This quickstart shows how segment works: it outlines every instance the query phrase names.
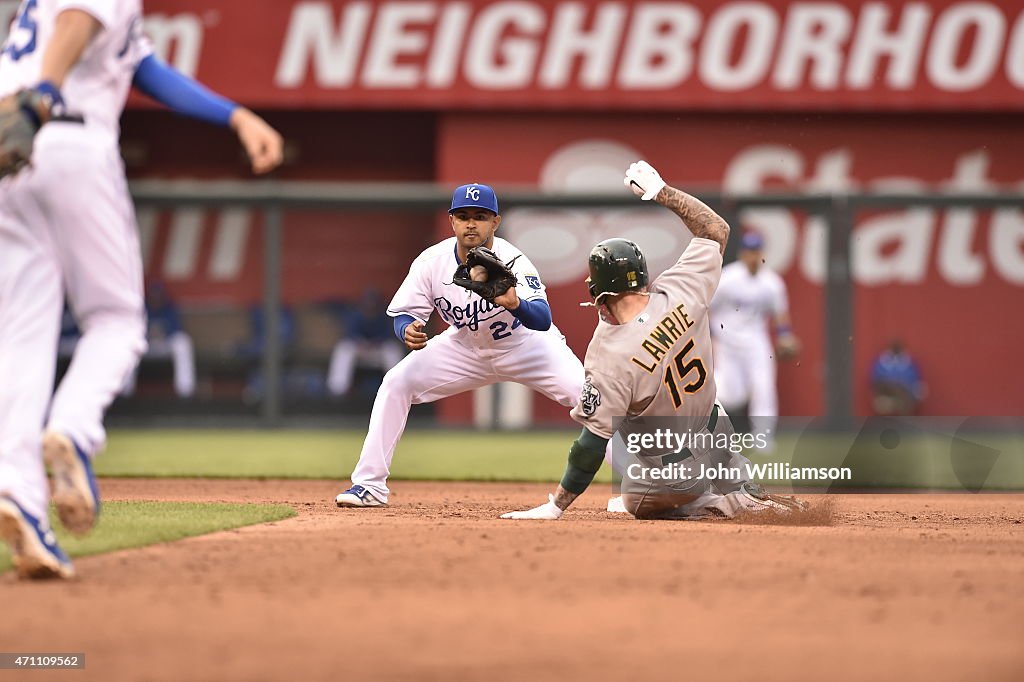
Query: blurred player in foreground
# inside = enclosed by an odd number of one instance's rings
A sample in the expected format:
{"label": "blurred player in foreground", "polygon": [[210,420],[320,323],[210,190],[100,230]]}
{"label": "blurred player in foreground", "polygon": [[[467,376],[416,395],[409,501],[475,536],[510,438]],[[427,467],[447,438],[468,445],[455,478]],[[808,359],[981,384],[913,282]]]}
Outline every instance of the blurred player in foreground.
{"label": "blurred player in foreground", "polygon": [[[719,401],[732,415],[749,414],[751,431],[762,435],[760,450],[771,451],[778,417],[777,376],[776,359],[789,359],[799,354],[800,343],[792,331],[785,284],[780,276],[763,263],[763,237],[755,232],[747,232],[742,237],[738,260],[724,267],[718,287],[711,304],[711,332],[714,340],[715,370]],[[775,342],[773,348],[771,328],[774,328]]]}
{"label": "blurred player in foreground", "polygon": [[[141,32],[142,10],[139,0],[24,0],[0,56],[0,120],[0,160],[5,177],[0,183],[0,533],[10,547],[19,577],[72,577],[75,569],[57,544],[47,520],[48,490],[43,458],[51,470],[54,499],[61,522],[77,535],[92,529],[100,509],[91,460],[105,445],[103,413],[146,348],[141,255],[132,204],[119,151],[119,120],[131,85],[174,110],[234,130],[250,158],[254,172],[266,172],[281,163],[282,138],[257,115],[214,94],[158,60]],[[65,293],[82,332],[70,366],[50,405],[62,304]]]}
{"label": "blurred player in foreground", "polygon": [[[412,352],[387,373],[374,402],[368,431],[358,462],[351,476],[352,486],[335,497],[338,507],[377,507],[386,506],[390,493],[386,483],[395,449],[404,430],[411,405],[429,402],[502,381],[518,381],[569,408],[576,403],[583,380],[583,367],[552,322],[544,287],[531,261],[509,242],[494,235],[502,221],[493,189],[487,185],[471,184],[456,188],[448,215],[454,236],[426,249],[415,260],[386,312],[394,319],[395,333]],[[482,247],[492,250],[513,272],[518,283],[490,300],[454,283],[453,272],[467,260],[470,250]],[[423,329],[434,309],[450,327],[429,340]]]}
{"label": "blurred player in foreground", "polygon": [[[584,362],[586,377],[579,404],[572,410],[572,417],[585,426],[570,450],[567,469],[556,491],[545,504],[530,510],[505,513],[503,519],[557,519],[589,485],[600,467],[608,442],[619,428],[615,420],[626,417],[626,426],[648,417],[684,417],[697,429],[711,434],[730,434],[732,429],[725,411],[717,404],[713,366],[704,362],[712,357],[708,308],[721,274],[723,252],[730,230],[726,222],[702,202],[682,191],[667,185],[653,167],[641,160],[628,167],[624,183],[645,201],[653,200],[677,214],[694,236],[676,264],[649,284],[645,257],[633,242],[619,238],[602,241],[590,252],[588,288],[600,318]],[[732,517],[741,512],[771,510],[785,513],[804,506],[793,498],[769,494],[747,479],[711,482],[697,476],[664,483],[624,476],[622,483],[624,507],[637,518],[679,518]],[[743,467],[746,459],[723,450],[691,448],[683,454],[694,463],[729,462],[729,466]],[[661,457],[651,458],[650,465],[661,467]]]}

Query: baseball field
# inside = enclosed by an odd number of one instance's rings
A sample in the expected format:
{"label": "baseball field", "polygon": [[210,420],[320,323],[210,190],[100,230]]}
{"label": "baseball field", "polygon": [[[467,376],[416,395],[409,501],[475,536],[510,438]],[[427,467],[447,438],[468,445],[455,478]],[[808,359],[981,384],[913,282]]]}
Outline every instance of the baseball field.
{"label": "baseball field", "polygon": [[939,493],[810,495],[814,513],[786,523],[644,522],[603,511],[611,486],[595,484],[559,522],[499,520],[500,512],[540,504],[560,474],[571,433],[497,434],[410,432],[399,447],[390,508],[339,511],[332,501],[357,453],[360,432],[159,432],[116,432],[98,467],[106,506],[97,531],[85,541],[61,541],[75,555],[79,581],[18,584],[9,571],[0,576],[4,615],[0,638],[4,651],[84,653],[84,670],[0,671],[11,679],[151,680],[524,679],[839,679],[1017,680],[1024,671],[1024,655],[1019,646],[1019,618],[1024,606],[1024,496],[1010,493]]}

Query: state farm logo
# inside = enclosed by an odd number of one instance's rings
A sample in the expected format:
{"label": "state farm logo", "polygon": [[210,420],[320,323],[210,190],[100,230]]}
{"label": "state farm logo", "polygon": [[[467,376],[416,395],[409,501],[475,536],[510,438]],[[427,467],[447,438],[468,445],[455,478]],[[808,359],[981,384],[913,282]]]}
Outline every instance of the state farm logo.
{"label": "state farm logo", "polygon": [[[851,247],[853,281],[865,286],[922,283],[933,272],[953,286],[973,286],[992,274],[1013,285],[1024,286],[1024,214],[1018,209],[998,209],[985,214],[968,208],[949,209],[912,208],[874,213],[857,221]],[[675,215],[662,209],[639,207],[632,209],[516,209],[507,212],[502,227],[509,239],[530,256],[548,286],[581,283],[587,274],[586,259],[578,256],[603,238],[626,237],[638,243],[648,258],[651,271],[658,274],[672,264],[690,239]],[[753,194],[784,180],[786,188],[809,193],[946,190],[953,192],[983,192],[995,188],[988,178],[990,158],[987,150],[966,151],[955,158],[948,180],[935,186],[909,178],[877,178],[863,183],[850,176],[854,152],[844,147],[813,156],[788,145],[759,144],[740,149],[728,162],[722,184],[725,193]],[[826,272],[827,222],[784,208],[747,209],[742,216],[744,225],[764,235],[766,263],[783,273],[795,269],[809,281],[823,284]],[[620,190],[623,170],[642,155],[627,145],[609,140],[583,140],[561,147],[544,162],[540,175],[541,189],[558,192]]]}
{"label": "state farm logo", "polygon": [[[1024,214],[1017,208],[1003,208],[984,213],[970,208],[940,209],[919,207],[902,210],[877,212],[857,220],[851,246],[852,275],[855,282],[868,286],[922,283],[931,271],[955,287],[979,284],[989,272],[1014,285],[1024,285]],[[855,167],[853,150],[841,147],[813,157],[790,146],[765,144],[748,147],[732,157],[722,182],[725,192],[748,194],[761,190],[768,182],[781,180],[794,189],[816,193],[949,191],[983,193],[997,188],[988,175],[991,160],[988,149],[965,151],[955,157],[948,179],[935,185],[909,177],[878,177],[861,182],[849,172]],[[757,230],[766,238],[765,261],[782,272],[795,267],[811,282],[822,283],[826,275],[827,222],[821,217],[800,217],[797,212],[784,209],[758,209],[744,212],[744,225]]]}

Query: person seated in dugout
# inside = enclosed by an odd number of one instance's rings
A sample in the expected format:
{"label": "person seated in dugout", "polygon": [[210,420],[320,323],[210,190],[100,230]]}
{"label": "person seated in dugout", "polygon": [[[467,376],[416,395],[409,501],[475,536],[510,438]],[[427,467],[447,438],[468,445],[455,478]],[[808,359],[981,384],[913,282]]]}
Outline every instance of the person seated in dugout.
{"label": "person seated in dugout", "polygon": [[386,372],[401,361],[405,354],[404,346],[395,338],[392,318],[386,313],[387,303],[378,290],[371,288],[365,291],[356,305],[343,305],[337,312],[341,329],[341,337],[333,348],[328,368],[326,385],[330,394],[337,397],[346,395],[351,389],[358,366],[373,367]]}
{"label": "person seated in dugout", "polygon": [[[147,318],[147,349],[144,358],[170,359],[173,367],[173,384],[176,395],[180,398],[192,398],[196,393],[196,371],[192,338],[184,329],[179,308],[164,284],[159,281],[152,281],[145,290],[145,302]],[[135,393],[138,367],[128,376],[120,394],[129,397]]]}

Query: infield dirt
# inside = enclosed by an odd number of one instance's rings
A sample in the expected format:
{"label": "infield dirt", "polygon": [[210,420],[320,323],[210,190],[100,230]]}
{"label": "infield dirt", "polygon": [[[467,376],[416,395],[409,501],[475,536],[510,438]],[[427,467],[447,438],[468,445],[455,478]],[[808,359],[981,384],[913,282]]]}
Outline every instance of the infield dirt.
{"label": "infield dirt", "polygon": [[123,680],[776,680],[1018,680],[1024,678],[1020,628],[1024,599],[1024,495],[838,495],[829,526],[748,525],[729,522],[642,522],[604,512],[607,486],[590,491],[558,522],[498,520],[498,513],[543,503],[551,485],[396,482],[390,508],[339,510],[332,503],[340,484],[325,481],[105,480],[101,482],[106,499],[285,502],[299,511],[294,519],[75,561],[81,578],[71,583],[18,583],[10,573],[0,577],[0,651],[86,653],[85,671],[0,671],[0,679]]}

